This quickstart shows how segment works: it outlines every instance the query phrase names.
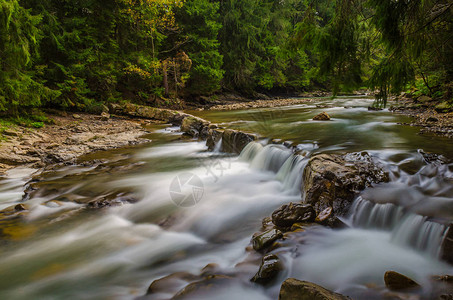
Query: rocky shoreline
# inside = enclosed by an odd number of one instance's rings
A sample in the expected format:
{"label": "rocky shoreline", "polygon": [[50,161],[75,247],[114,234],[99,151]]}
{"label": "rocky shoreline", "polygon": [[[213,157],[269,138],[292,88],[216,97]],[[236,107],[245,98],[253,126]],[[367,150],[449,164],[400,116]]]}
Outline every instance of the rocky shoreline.
{"label": "rocky shoreline", "polygon": [[0,174],[12,168],[19,166],[34,168],[40,168],[50,164],[59,163],[73,163],[78,157],[95,151],[106,150],[149,142],[148,139],[139,138],[148,132],[143,127],[140,120],[115,116],[111,117],[107,113],[100,116],[88,114],[63,114],[50,116],[55,124],[36,129],[32,129],[19,126],[7,129],[4,133],[5,139],[0,145]]}
{"label": "rocky shoreline", "polygon": [[429,133],[449,138],[453,138],[453,111],[440,108],[438,102],[426,96],[414,97],[408,97],[411,95],[403,95],[394,99],[395,103],[388,109],[392,112],[409,116],[415,118],[412,122],[405,125],[420,127],[420,133],[423,134]]}
{"label": "rocky shoreline", "polygon": [[208,108],[210,110],[235,110],[255,108],[267,108],[284,106],[301,104],[313,102],[315,100],[312,98],[287,98],[283,99],[259,100],[242,102],[227,104],[221,104],[213,106]]}

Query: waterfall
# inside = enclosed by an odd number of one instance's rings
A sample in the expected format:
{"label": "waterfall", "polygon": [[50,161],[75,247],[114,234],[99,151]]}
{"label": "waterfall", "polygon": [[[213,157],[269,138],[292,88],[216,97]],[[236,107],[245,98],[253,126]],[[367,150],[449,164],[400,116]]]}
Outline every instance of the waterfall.
{"label": "waterfall", "polygon": [[222,142],[223,139],[221,137],[220,140],[216,143],[215,144],[213,151],[215,153],[219,153],[221,152]]}
{"label": "waterfall", "polygon": [[292,154],[290,150],[283,146],[279,145],[267,145],[263,147],[263,148],[253,159],[251,163],[251,167],[256,169],[263,170],[272,171],[277,173],[284,163]]}
{"label": "waterfall", "polygon": [[250,142],[243,150],[240,155],[241,159],[250,162],[252,168],[263,170],[272,171],[277,174],[276,178],[283,183],[283,189],[290,192],[290,194],[295,195],[300,194],[303,171],[308,162],[308,159],[302,155],[294,154],[284,146],[271,144],[263,147],[260,143]]}
{"label": "waterfall", "polygon": [[390,203],[382,204],[378,204],[365,200],[359,196],[353,204],[351,209],[352,213],[352,224],[357,227],[373,229],[381,229],[390,230],[394,227],[404,214],[403,208]]}
{"label": "waterfall", "polygon": [[278,172],[277,175],[277,179],[281,181],[285,190],[289,190],[293,194],[300,194],[301,190],[303,171],[308,162],[308,159],[300,155],[291,155],[285,162]]}
{"label": "waterfall", "polygon": [[440,257],[442,243],[448,231],[448,226],[432,221],[427,217],[408,212],[401,207],[390,203],[380,204],[374,203],[358,197],[355,201],[351,209],[351,222],[353,226],[362,228],[383,230],[391,232],[391,242],[398,245],[407,246],[429,254],[434,257]]}
{"label": "waterfall", "polygon": [[435,257],[439,257],[441,250],[441,246],[448,229],[445,225],[430,221],[429,222],[427,217],[414,214],[407,214],[397,225],[392,232],[392,242],[402,245],[408,245],[413,247],[416,249],[426,252]]}
{"label": "waterfall", "polygon": [[262,151],[263,147],[260,143],[252,142],[246,145],[246,146],[242,151],[240,155],[240,158],[243,160],[248,161],[252,161],[257,154],[261,151]]}

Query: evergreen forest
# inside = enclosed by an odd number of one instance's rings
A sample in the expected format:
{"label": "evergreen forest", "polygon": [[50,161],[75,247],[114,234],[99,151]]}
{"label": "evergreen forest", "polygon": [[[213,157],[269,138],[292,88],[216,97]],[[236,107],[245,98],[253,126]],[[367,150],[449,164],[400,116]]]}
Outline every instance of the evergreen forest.
{"label": "evergreen forest", "polygon": [[38,108],[54,108],[75,111],[96,112],[103,105],[113,102],[128,101],[140,104],[172,107],[182,100],[186,102],[215,99],[216,95],[233,92],[251,98],[258,98],[262,95],[296,95],[303,92],[322,90],[345,93],[365,89],[375,93],[378,105],[384,105],[390,95],[409,92],[437,99],[447,108],[453,106],[453,1],[447,0],[208,0],[0,0],[0,110],[3,114],[16,115]]}

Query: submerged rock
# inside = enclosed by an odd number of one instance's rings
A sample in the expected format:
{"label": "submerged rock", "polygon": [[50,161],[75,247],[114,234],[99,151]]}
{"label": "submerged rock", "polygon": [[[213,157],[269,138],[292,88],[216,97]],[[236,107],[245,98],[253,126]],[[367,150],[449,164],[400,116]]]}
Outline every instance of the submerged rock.
{"label": "submerged rock", "polygon": [[273,212],[272,217],[272,222],[277,226],[283,228],[291,227],[294,223],[307,222],[313,222],[316,217],[316,213],[312,205],[306,204],[294,203],[290,203],[282,206],[280,208]]}
{"label": "submerged rock", "polygon": [[251,280],[253,282],[260,284],[266,284],[273,280],[283,268],[283,266],[278,256],[274,254],[270,254],[263,257],[259,270]]}
{"label": "submerged rock", "polygon": [[387,271],[384,276],[384,280],[386,287],[390,289],[391,290],[401,290],[414,288],[418,288],[421,286],[413,280],[406,276],[394,271]]}
{"label": "submerged rock", "polygon": [[313,117],[313,120],[320,121],[327,121],[331,119],[329,115],[325,112],[323,112]]}
{"label": "submerged rock", "polygon": [[330,207],[336,215],[344,215],[358,192],[369,186],[373,183],[388,182],[388,174],[372,162],[371,157],[366,153],[355,153],[342,156],[335,154],[322,154],[312,157],[304,170],[303,179],[303,190],[305,194],[305,202],[312,205],[318,213]]}
{"label": "submerged rock", "polygon": [[14,207],[15,211],[23,211],[28,209],[24,204],[20,203],[21,204],[18,204]]}
{"label": "submerged rock", "polygon": [[227,286],[235,279],[230,278],[232,277],[221,275],[215,275],[211,276],[208,276],[203,279],[199,281],[194,282],[188,285],[183,289],[176,294],[172,299],[174,300],[179,299],[197,299],[201,297],[205,298],[208,296],[212,297],[217,289]]}
{"label": "submerged rock", "polygon": [[252,242],[254,250],[259,251],[265,248],[270,246],[276,240],[282,237],[283,233],[279,230],[275,229],[272,229],[256,235],[252,238]]}
{"label": "submerged rock", "polygon": [[450,161],[449,159],[442,155],[433,153],[425,152],[421,149],[417,151],[423,156],[423,159],[426,163],[436,165],[434,166],[439,166],[444,164],[448,164]]}
{"label": "submerged rock", "polygon": [[293,278],[289,278],[283,282],[281,287],[279,296],[279,300],[341,300],[350,299],[350,298],[337,293],[333,292],[313,283],[305,281],[301,281]]}
{"label": "submerged rock", "polygon": [[199,276],[186,272],[178,272],[153,281],[149,287],[148,286],[147,294],[166,293],[175,293],[179,291],[190,282],[200,279]]}

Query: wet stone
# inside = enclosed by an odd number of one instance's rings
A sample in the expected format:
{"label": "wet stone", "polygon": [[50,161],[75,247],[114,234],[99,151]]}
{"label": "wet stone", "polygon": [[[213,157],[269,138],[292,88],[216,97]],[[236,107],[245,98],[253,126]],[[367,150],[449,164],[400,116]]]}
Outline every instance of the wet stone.
{"label": "wet stone", "polygon": [[329,115],[325,112],[323,112],[313,117],[313,120],[318,121],[327,121],[331,119]]}
{"label": "wet stone", "polygon": [[22,211],[27,210],[27,207],[23,204],[18,204],[13,208],[17,211]]}
{"label": "wet stone", "polygon": [[303,190],[305,194],[305,202],[312,205],[317,212],[323,212],[327,207],[332,207],[334,214],[340,216],[346,214],[357,193],[374,183],[385,182],[389,180],[388,173],[384,171],[381,167],[373,163],[371,157],[365,152],[348,154],[343,156],[332,154],[320,154],[312,157],[304,170],[303,177]]}
{"label": "wet stone", "polygon": [[278,256],[274,254],[270,254],[263,257],[261,263],[259,270],[251,280],[251,281],[256,283],[265,285],[273,280],[283,268],[283,266]]}
{"label": "wet stone", "polygon": [[393,271],[387,271],[384,276],[384,280],[386,287],[390,289],[391,290],[400,290],[418,288],[421,286],[413,280],[406,276],[397,272]]}
{"label": "wet stone", "polygon": [[328,207],[325,209],[320,213],[318,215],[315,220],[315,222],[319,223],[323,223],[323,222],[327,221],[327,219],[331,216],[333,211],[332,207]]}
{"label": "wet stone", "polygon": [[213,295],[217,289],[229,285],[233,280],[231,277],[222,275],[214,275],[212,276],[208,276],[199,281],[194,282],[188,285],[183,289],[176,294],[172,299],[174,300],[185,299],[194,299],[207,298],[206,295]]}
{"label": "wet stone", "polygon": [[198,280],[199,277],[190,273],[186,272],[178,272],[173,274],[172,274],[159,279],[153,281],[149,287],[148,286],[147,294],[153,294],[161,292],[165,292],[166,293],[171,292],[175,293],[182,289],[188,282]]}
{"label": "wet stone", "polygon": [[307,223],[294,223],[291,227],[290,231],[303,230],[305,230],[306,224]]}
{"label": "wet stone", "polygon": [[284,205],[280,207],[280,208],[273,212],[272,217],[272,222],[277,226],[282,228],[286,228],[291,227],[294,223],[307,222],[313,222],[316,217],[316,213],[314,209],[311,205],[307,204],[293,203],[289,203],[288,205]]}
{"label": "wet stone", "polygon": [[350,299],[350,298],[326,289],[323,287],[310,282],[305,281],[301,281],[293,278],[289,278],[283,282],[281,287],[279,296],[278,300],[341,300]]}
{"label": "wet stone", "polygon": [[283,236],[282,232],[276,229],[272,229],[256,235],[252,238],[252,240],[253,248],[257,251],[263,250],[264,249],[270,246],[275,241]]}

